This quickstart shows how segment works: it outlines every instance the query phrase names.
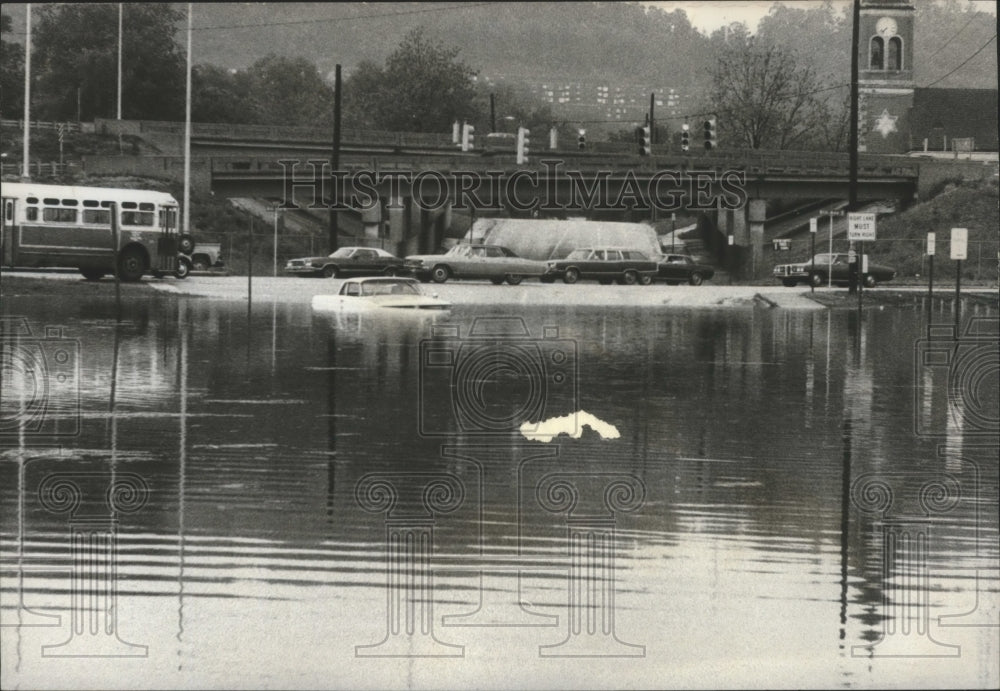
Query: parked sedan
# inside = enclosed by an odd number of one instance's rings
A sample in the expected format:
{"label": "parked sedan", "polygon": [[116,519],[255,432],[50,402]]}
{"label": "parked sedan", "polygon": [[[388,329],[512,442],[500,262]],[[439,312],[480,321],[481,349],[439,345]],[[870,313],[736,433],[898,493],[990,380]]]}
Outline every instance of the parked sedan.
{"label": "parked sedan", "polygon": [[545,263],[520,257],[507,248],[498,245],[460,244],[453,247],[445,254],[407,256],[405,265],[408,271],[422,281],[433,280],[441,284],[450,278],[463,279],[487,279],[498,285],[506,281],[512,285],[517,285],[526,277],[540,276],[545,268]]}
{"label": "parked sedan", "polygon": [[[815,286],[823,286],[830,282],[837,285],[847,285],[850,280],[850,266],[847,253],[830,254],[824,253],[815,255],[812,260],[799,263],[776,265],[773,270],[773,276],[781,281],[783,285],[791,287],[799,283],[810,283]],[[891,280],[895,275],[895,270],[889,267],[869,262],[867,271],[863,277],[863,286],[873,288],[879,283]]]}
{"label": "parked sedan", "polygon": [[381,275],[392,276],[405,274],[404,260],[381,249],[362,247],[343,247],[325,257],[314,257],[293,259],[287,262],[285,269],[287,273],[304,276],[322,276],[328,278]]}
{"label": "parked sedan", "polygon": [[700,285],[704,280],[711,279],[714,275],[714,268],[708,265],[696,263],[689,255],[667,254],[660,258],[656,280],[662,280],[669,284],[675,284],[686,281],[694,286]]}
{"label": "parked sedan", "polygon": [[657,263],[638,250],[610,248],[579,248],[574,250],[562,260],[549,261],[541,280],[549,284],[559,278],[568,284],[587,279],[597,280],[602,284],[609,284],[614,281],[627,285],[637,284],[648,285],[657,274]]}

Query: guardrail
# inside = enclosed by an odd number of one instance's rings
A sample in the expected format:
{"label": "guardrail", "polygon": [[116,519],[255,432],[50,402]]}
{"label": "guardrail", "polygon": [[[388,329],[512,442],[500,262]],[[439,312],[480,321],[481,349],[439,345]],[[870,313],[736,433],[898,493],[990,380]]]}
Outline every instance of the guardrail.
{"label": "guardrail", "polygon": [[[69,163],[47,162],[36,161],[29,164],[29,174],[39,177],[60,177],[79,170],[81,166],[77,163]],[[20,175],[22,172],[22,163],[4,163],[0,165],[0,174],[5,175]]]}
{"label": "guardrail", "polygon": [[[64,132],[78,132],[87,131],[83,123],[73,121],[61,122],[40,121],[32,120],[30,123],[30,130],[59,130],[61,126]],[[16,120],[12,119],[2,119],[0,122],[0,127],[5,127],[23,129],[24,123],[23,119]]]}

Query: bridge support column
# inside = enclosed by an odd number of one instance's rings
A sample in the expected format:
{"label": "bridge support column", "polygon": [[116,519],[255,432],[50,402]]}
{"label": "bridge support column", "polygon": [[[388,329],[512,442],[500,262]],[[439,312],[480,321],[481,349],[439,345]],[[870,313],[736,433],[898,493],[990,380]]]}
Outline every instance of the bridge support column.
{"label": "bridge support column", "polygon": [[434,251],[431,246],[432,241],[431,216],[429,209],[420,206],[420,221],[418,233],[418,253],[423,254],[428,254]]}
{"label": "bridge support column", "polygon": [[398,256],[404,256],[407,251],[405,241],[408,235],[409,225],[406,219],[409,209],[405,202],[413,200],[397,198],[390,201],[391,205],[387,207],[387,216],[388,222],[386,250]]}
{"label": "bridge support column", "polygon": [[766,213],[766,202],[762,199],[751,199],[749,202],[748,211],[750,250],[750,277],[757,278],[763,271],[764,224]]}

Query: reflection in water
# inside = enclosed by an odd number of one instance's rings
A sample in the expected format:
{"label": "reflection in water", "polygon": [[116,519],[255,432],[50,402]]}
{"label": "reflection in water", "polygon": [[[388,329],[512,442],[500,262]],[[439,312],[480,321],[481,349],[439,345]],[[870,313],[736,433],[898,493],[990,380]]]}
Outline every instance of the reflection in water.
{"label": "reflection in water", "polygon": [[[476,326],[511,315],[486,309],[454,311],[433,321],[312,314],[308,307],[277,305],[255,311],[224,303],[182,300],[123,305],[121,317],[99,304],[54,306],[31,330],[57,324],[81,346],[79,433],[69,442],[30,434],[24,424],[3,438],[3,624],[3,646],[19,663],[3,677],[27,685],[47,679],[40,650],[65,640],[73,591],[66,571],[73,562],[66,516],[45,511],[36,491],[53,473],[89,469],[144,479],[151,495],[140,511],[116,516],[120,638],[150,647],[145,672],[110,667],[126,685],[146,685],[151,670],[187,685],[221,685],[266,678],[280,684],[351,686],[363,669],[383,686],[399,685],[392,657],[374,672],[362,662],[372,656],[464,655],[457,661],[521,686],[564,656],[622,661],[597,667],[575,663],[557,668],[570,683],[603,686],[660,684],[668,671],[681,687],[712,679],[721,684],[906,684],[911,670],[878,662],[890,645],[906,654],[960,645],[963,660],[991,659],[997,636],[980,637],[997,605],[997,529],[996,502],[996,437],[983,422],[996,407],[996,387],[980,386],[975,416],[949,383],[955,376],[928,338],[921,312],[658,311],[590,309],[522,310],[519,332],[476,336]],[[606,442],[590,431],[544,443],[528,441],[516,431],[522,421],[585,410],[619,428],[622,438]],[[724,676],[739,658],[769,660],[779,655],[797,663],[758,680]],[[429,667],[409,669],[415,686],[449,683]],[[971,685],[984,681],[960,665],[933,673]],[[40,313],[30,298],[4,302],[5,316]],[[231,644],[232,631],[268,642],[252,649]],[[57,627],[24,629],[30,617]]]}

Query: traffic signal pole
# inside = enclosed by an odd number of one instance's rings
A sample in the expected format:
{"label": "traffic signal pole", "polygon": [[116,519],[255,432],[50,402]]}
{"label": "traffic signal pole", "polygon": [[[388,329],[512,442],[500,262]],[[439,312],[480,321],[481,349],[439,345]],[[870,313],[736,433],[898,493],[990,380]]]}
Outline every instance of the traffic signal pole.
{"label": "traffic signal pole", "polygon": [[331,253],[338,249],[338,237],[339,233],[338,216],[336,205],[340,197],[338,187],[340,181],[337,172],[339,168],[339,160],[341,144],[341,102],[342,90],[341,65],[337,64],[335,68],[335,85],[333,123],[333,139],[331,157],[331,174],[333,178],[333,202],[329,208],[328,246]]}
{"label": "traffic signal pole", "polygon": [[[852,35],[851,80],[850,105],[850,115],[851,121],[849,147],[849,190],[848,211],[857,209],[858,193],[858,155],[859,139],[858,135],[859,121],[859,48],[860,0],[853,0]],[[850,278],[849,293],[855,293],[858,288],[860,259],[855,253],[855,262],[851,265],[849,273]]]}

